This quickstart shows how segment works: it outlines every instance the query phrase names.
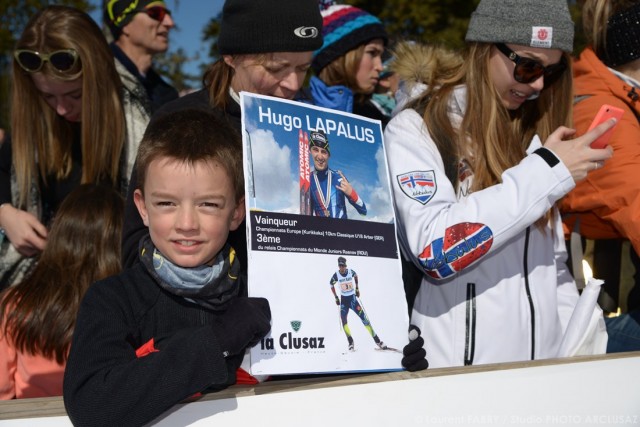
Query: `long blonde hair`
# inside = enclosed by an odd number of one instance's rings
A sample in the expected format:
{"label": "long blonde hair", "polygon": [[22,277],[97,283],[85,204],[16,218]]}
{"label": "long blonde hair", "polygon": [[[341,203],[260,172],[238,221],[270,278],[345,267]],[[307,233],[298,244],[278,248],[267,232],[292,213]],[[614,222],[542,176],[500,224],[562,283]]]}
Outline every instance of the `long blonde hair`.
{"label": "long blonde hair", "polygon": [[[39,72],[48,77],[66,81],[82,78],[81,144],[82,148],[82,183],[106,181],[118,186],[120,159],[125,140],[126,128],[121,96],[121,84],[110,49],[99,27],[86,13],[71,7],[61,6],[46,6],[31,18],[16,45],[16,49],[28,49],[46,53],[64,49],[74,49],[79,56],[75,66],[67,72],[58,72],[47,61]],[[71,171],[73,134],[71,124],[58,115],[44,100],[35,86],[30,73],[22,69],[14,58],[13,73],[11,133],[13,163],[16,174],[19,194],[18,207],[27,208],[29,188],[38,182],[38,176],[44,181],[49,174],[59,179],[67,177]]]}
{"label": "long blonde hair", "polygon": [[[395,52],[399,59],[405,50],[423,52],[413,55],[422,59],[418,74],[409,77],[427,84],[429,88],[410,106],[423,113],[425,123],[444,160],[447,175],[457,187],[457,162],[463,155],[462,148],[470,146],[473,157],[468,159],[474,174],[472,190],[477,191],[501,182],[501,175],[505,170],[518,164],[526,155],[525,151],[535,133],[544,141],[560,125],[571,126],[572,88],[570,59],[568,54],[563,53],[569,67],[554,83],[545,87],[537,100],[527,102],[516,111],[509,111],[503,105],[490,77],[488,65],[492,44],[470,43],[465,58],[440,48],[405,44],[400,45]],[[454,129],[450,121],[449,102],[455,87],[466,83],[467,91],[467,104],[463,119],[458,129]],[[395,68],[402,74],[407,74],[406,70]],[[395,62],[402,68],[402,59]]]}

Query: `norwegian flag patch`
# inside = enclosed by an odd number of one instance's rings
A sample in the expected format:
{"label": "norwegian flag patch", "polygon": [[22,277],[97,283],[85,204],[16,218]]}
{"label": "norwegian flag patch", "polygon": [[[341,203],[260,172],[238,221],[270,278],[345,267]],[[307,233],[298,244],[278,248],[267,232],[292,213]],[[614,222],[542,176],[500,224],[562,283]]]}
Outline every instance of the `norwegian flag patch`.
{"label": "norwegian flag patch", "polygon": [[428,245],[419,256],[419,261],[427,274],[434,279],[445,279],[453,276],[458,272],[472,264],[488,252],[492,245],[494,237],[492,231],[488,226],[478,223],[460,223],[447,228],[443,237],[435,240]]}
{"label": "norwegian flag patch", "polygon": [[424,205],[436,194],[437,186],[434,170],[430,171],[414,171],[405,173],[397,176],[398,183],[404,194],[412,199],[417,201]]}

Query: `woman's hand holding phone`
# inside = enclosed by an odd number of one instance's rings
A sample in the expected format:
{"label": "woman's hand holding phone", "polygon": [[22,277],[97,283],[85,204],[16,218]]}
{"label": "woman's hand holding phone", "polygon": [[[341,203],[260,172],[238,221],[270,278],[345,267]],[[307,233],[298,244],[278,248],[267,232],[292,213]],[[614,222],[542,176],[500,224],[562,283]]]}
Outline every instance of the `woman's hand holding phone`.
{"label": "woman's hand holding phone", "polygon": [[[589,127],[588,132],[594,129],[594,128],[612,118],[616,118],[616,125],[621,118],[624,112],[622,109],[607,104],[603,104]],[[598,149],[606,148],[615,130],[615,125],[608,130],[591,143],[591,148]]]}
{"label": "woman's hand holding phone", "polygon": [[[597,118],[600,123],[580,137],[574,138],[575,130],[562,126],[552,133],[545,142],[544,146],[554,152],[567,168],[570,172],[575,182],[585,179],[588,173],[600,168],[604,165],[604,161],[613,156],[613,149],[607,145],[600,149],[593,149],[592,144],[597,141],[604,135],[615,127],[617,120],[612,119],[614,116],[610,116]],[[607,138],[605,142],[609,142]]]}

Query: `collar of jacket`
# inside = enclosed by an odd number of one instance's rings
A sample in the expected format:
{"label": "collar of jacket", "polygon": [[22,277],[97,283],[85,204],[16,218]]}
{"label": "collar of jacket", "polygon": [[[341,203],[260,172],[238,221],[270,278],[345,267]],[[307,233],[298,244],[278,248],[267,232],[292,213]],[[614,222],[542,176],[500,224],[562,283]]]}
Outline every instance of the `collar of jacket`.
{"label": "collar of jacket", "polygon": [[310,89],[314,104],[318,106],[351,113],[353,110],[353,104],[354,96],[352,91],[345,86],[340,85],[334,86],[327,86],[322,80],[315,76],[310,79]]}
{"label": "collar of jacket", "polygon": [[594,96],[598,95],[613,96],[622,100],[634,106],[637,112],[638,107],[634,105],[633,99],[628,95],[632,86],[613,73],[597,56],[591,47],[586,47],[574,63],[574,85],[576,97],[585,96]]}

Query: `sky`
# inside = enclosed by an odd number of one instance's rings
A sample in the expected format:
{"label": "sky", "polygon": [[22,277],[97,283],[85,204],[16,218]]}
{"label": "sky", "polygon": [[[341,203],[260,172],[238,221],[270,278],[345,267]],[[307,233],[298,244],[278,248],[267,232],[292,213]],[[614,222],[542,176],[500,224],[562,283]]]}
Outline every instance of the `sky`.
{"label": "sky", "polygon": [[[191,61],[185,65],[184,69],[187,73],[201,76],[199,65],[203,63],[207,64],[211,61],[208,59],[209,43],[202,42],[202,33],[205,26],[211,18],[216,16],[220,13],[224,0],[177,0],[165,0],[168,8],[171,12],[177,28],[172,29],[170,36],[170,51],[174,51],[182,47],[190,58],[198,54],[200,59],[195,61]],[[90,14],[96,22],[102,23],[102,11],[100,7],[101,0],[91,0],[91,3],[99,7]]]}

